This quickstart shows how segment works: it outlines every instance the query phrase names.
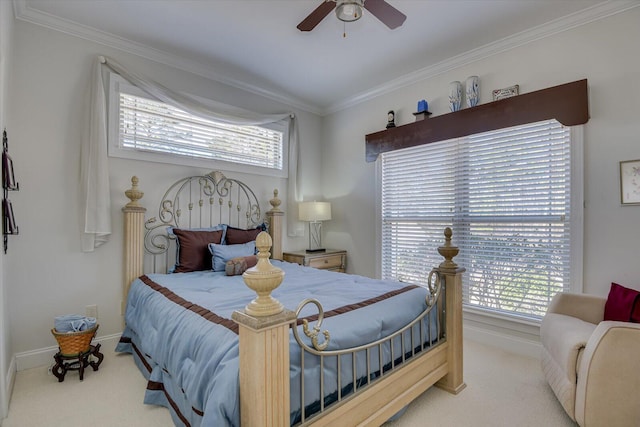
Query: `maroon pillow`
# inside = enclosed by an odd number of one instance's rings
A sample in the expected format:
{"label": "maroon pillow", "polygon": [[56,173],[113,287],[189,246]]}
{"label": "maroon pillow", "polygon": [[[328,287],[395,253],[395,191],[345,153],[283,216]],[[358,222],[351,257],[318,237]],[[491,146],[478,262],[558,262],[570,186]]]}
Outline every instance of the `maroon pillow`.
{"label": "maroon pillow", "polygon": [[640,323],[640,295],[638,298],[637,296],[634,305],[634,307],[631,314],[631,322],[636,323]]}
{"label": "maroon pillow", "polygon": [[265,225],[261,225],[256,228],[252,229],[243,229],[227,226],[225,240],[225,244],[229,245],[238,244],[243,244],[255,240],[258,234],[266,229]]}
{"label": "maroon pillow", "polygon": [[604,315],[604,320],[621,321],[627,322],[632,321],[640,324],[640,292],[623,286],[616,283],[612,283],[608,297],[605,304]]}
{"label": "maroon pillow", "polygon": [[222,238],[223,230],[207,231],[196,230],[172,229],[177,238],[178,250],[178,259],[175,270],[175,273],[208,270],[212,270],[212,260],[208,245],[210,243],[220,244]]}

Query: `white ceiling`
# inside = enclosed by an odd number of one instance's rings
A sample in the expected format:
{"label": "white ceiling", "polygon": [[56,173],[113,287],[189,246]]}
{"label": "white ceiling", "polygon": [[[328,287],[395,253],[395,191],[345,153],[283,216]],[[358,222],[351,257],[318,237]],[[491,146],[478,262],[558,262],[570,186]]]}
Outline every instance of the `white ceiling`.
{"label": "white ceiling", "polygon": [[58,29],[128,50],[158,52],[175,59],[174,65],[208,70],[218,80],[274,97],[311,111],[323,114],[372,95],[391,84],[400,85],[412,76],[442,70],[444,64],[463,61],[474,52],[490,52],[512,47],[532,39],[635,6],[638,0],[387,0],[391,5],[407,15],[404,25],[392,31],[366,11],[360,20],[346,25],[346,37],[343,37],[343,24],[332,12],[312,32],[302,33],[295,27],[323,0],[14,0],[17,18]]}

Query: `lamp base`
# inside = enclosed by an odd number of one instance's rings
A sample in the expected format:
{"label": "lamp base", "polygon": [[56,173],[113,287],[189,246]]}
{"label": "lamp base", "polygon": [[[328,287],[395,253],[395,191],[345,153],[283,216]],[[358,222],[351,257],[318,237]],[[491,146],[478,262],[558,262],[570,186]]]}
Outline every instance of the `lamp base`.
{"label": "lamp base", "polygon": [[307,254],[308,253],[325,252],[326,252],[326,249],[322,248],[317,248],[319,249],[306,249]]}

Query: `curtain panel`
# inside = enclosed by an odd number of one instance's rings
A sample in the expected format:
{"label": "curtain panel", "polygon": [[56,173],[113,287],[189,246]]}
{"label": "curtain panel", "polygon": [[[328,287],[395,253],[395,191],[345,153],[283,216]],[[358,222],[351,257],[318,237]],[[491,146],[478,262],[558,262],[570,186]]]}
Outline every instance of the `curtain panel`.
{"label": "curtain panel", "polygon": [[[82,142],[81,153],[81,200],[83,224],[82,251],[89,252],[107,242],[111,232],[110,209],[110,193],[108,171],[107,138],[107,111],[102,66],[117,74],[152,97],[194,115],[213,121],[242,126],[257,126],[287,120],[289,121],[289,162],[287,192],[288,196],[287,208],[289,213],[297,212],[297,203],[301,201],[299,179],[297,171],[300,156],[299,143],[299,130],[295,115],[291,111],[275,114],[261,114],[218,103],[207,103],[187,94],[178,93],[150,79],[124,67],[113,59],[99,56],[94,63],[90,94],[89,123],[86,135]],[[287,223],[288,235],[293,236],[299,235],[304,226],[290,213]]]}

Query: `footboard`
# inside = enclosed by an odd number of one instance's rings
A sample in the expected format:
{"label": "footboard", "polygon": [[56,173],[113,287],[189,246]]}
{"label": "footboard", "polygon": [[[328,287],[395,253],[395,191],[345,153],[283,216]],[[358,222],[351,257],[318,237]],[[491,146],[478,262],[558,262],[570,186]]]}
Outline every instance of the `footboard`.
{"label": "footboard", "polygon": [[[307,339],[300,335],[299,328],[292,328],[293,334],[300,348],[299,362],[303,373],[305,369],[305,359],[313,360],[314,365],[320,366],[320,377],[316,384],[311,385],[312,390],[317,390],[320,399],[313,395],[312,402],[318,402],[314,405],[305,404],[293,422],[303,425],[311,424],[327,410],[346,401],[384,378],[424,353],[435,349],[446,340],[444,333],[445,320],[442,315],[443,311],[439,298],[443,288],[439,271],[433,270],[428,277],[429,292],[425,301],[427,308],[414,320],[393,334],[361,346],[331,351],[326,350],[331,338],[330,332],[321,329],[325,311],[317,300],[309,299],[302,302],[296,312],[298,320]],[[317,323],[310,329],[308,319],[300,319],[300,313],[308,304],[314,304],[318,308]],[[298,397],[292,392],[292,398],[299,402],[306,402],[305,387],[308,380],[305,375],[300,375]],[[337,390],[328,394],[325,385],[329,381]]]}
{"label": "footboard", "polygon": [[[302,408],[295,425],[336,425],[347,420],[349,425],[380,425],[434,384],[452,393],[457,393],[464,388],[462,358],[462,275],[464,271],[451,260],[459,251],[451,243],[451,231],[448,227],[445,231],[445,244],[437,250],[446,258],[428,277],[427,309],[414,320],[390,336],[358,347],[333,351],[326,351],[331,332],[322,330],[323,309],[319,302],[312,300],[303,300],[296,313],[283,309],[272,310],[275,303],[265,290],[243,311],[234,311],[233,318],[240,326],[240,382],[241,418],[243,426],[289,425],[292,398]],[[290,396],[290,367],[289,330],[290,326],[301,348],[300,363],[304,366],[306,353],[316,356],[322,373],[317,384],[319,399],[315,409],[305,408],[305,376],[301,374],[300,395]],[[308,304],[315,304],[319,312],[316,324],[311,328],[306,320],[300,320],[306,339],[299,335],[296,319],[301,310]],[[325,365],[332,365],[337,377],[337,391],[327,399],[325,393]],[[252,281],[261,276],[270,280],[273,287],[276,268],[268,264],[268,252],[262,256],[265,261],[252,276]],[[350,377],[343,380],[341,364],[351,364]],[[268,296],[269,314],[262,314],[259,308],[261,298],[266,302]],[[263,242],[263,247],[260,252],[269,250]]]}

